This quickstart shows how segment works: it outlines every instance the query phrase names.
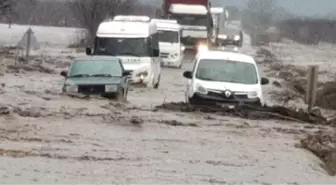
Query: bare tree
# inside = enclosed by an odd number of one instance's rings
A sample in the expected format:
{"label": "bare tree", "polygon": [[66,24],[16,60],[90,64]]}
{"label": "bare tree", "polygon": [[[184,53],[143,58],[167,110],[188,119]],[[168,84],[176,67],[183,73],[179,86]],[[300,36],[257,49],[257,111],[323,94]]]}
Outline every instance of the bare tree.
{"label": "bare tree", "polygon": [[131,0],[72,0],[70,3],[70,8],[73,13],[74,18],[77,19],[80,24],[83,28],[87,29],[88,33],[88,41],[91,43],[94,37],[96,31],[101,21],[107,18],[112,17],[119,13],[126,14],[130,12],[132,8]]}
{"label": "bare tree", "polygon": [[[23,1],[15,0],[0,0],[0,17],[5,17],[7,19],[9,28],[11,27],[13,16],[17,16],[16,8],[17,4],[22,2]],[[36,5],[36,0],[25,0],[25,3],[28,5],[32,5],[32,6]]]}
{"label": "bare tree", "polygon": [[0,11],[1,17],[6,17],[6,20],[7,18],[9,28],[11,28],[12,20],[12,16],[14,12],[13,10],[16,2],[16,0],[1,0],[0,3]]}

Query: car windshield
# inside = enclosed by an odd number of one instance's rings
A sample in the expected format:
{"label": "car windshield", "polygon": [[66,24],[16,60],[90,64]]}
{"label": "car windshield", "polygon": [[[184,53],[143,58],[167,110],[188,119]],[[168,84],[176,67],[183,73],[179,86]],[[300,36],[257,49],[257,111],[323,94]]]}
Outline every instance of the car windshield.
{"label": "car windshield", "polygon": [[172,31],[160,30],[158,31],[159,33],[159,42],[163,42],[178,43],[179,41],[179,36],[177,31]]}
{"label": "car windshield", "polygon": [[180,25],[184,25],[199,26],[207,26],[207,15],[197,15],[179,14],[173,14],[171,15],[172,19],[176,19]]}
{"label": "car windshield", "polygon": [[119,62],[118,61],[106,60],[86,60],[84,61],[80,60],[76,60],[78,61],[74,61],[70,69],[69,73],[69,77],[73,77],[92,76],[122,76],[122,68]]}
{"label": "car windshield", "polygon": [[134,56],[138,56],[142,57],[145,56],[149,56],[149,53],[147,45],[147,38],[112,38],[96,37],[95,42],[95,55],[102,55],[123,56],[128,55]]}
{"label": "car windshield", "polygon": [[198,67],[196,73],[196,78],[203,80],[211,81],[228,82],[232,83],[249,84],[257,84],[258,80],[257,73],[255,65],[248,63],[235,61],[221,60],[207,59],[203,59],[199,61]]}

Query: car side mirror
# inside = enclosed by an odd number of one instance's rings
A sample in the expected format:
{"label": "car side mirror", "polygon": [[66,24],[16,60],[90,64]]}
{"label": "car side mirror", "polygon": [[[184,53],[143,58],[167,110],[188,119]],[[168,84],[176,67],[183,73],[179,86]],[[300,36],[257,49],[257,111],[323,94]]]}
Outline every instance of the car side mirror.
{"label": "car side mirror", "polygon": [[92,49],[90,47],[86,47],[86,55],[91,55],[92,53]]}
{"label": "car side mirror", "polygon": [[131,72],[129,71],[124,71],[122,74],[122,76],[127,76],[131,75]]}
{"label": "car side mirror", "polygon": [[66,71],[62,71],[60,74],[61,76],[66,77],[68,76],[68,72]]}
{"label": "car side mirror", "polygon": [[192,78],[192,72],[190,71],[185,71],[183,74],[184,77],[190,79]]}
{"label": "car side mirror", "polygon": [[269,79],[264,77],[262,77],[261,80],[261,85],[265,85],[269,84]]}
{"label": "car side mirror", "polygon": [[159,57],[159,49],[153,49],[153,57]]}

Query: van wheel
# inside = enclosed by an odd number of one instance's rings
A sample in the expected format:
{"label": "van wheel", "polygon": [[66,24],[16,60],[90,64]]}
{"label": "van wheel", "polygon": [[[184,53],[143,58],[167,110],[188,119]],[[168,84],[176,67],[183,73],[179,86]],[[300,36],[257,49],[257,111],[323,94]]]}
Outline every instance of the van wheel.
{"label": "van wheel", "polygon": [[160,80],[160,75],[158,78],[158,82],[156,84],[155,83],[153,87],[155,88],[153,89],[158,89],[159,88]]}
{"label": "van wheel", "polygon": [[192,105],[196,105],[198,103],[196,99],[192,97],[190,98],[188,98],[188,103]]}

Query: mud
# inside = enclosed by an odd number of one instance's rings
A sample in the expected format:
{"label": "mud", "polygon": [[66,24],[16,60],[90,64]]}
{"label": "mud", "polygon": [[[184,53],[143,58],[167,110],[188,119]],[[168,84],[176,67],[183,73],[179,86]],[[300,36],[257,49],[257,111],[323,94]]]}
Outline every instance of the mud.
{"label": "mud", "polygon": [[315,112],[307,112],[303,110],[295,110],[288,108],[280,106],[270,106],[260,107],[244,105],[238,106],[234,108],[226,108],[219,105],[192,105],[182,102],[178,103],[166,103],[155,107],[164,110],[169,110],[179,112],[189,112],[208,113],[217,114],[223,116],[231,116],[240,117],[245,119],[260,120],[265,120],[274,119],[292,121],[307,123],[326,125],[326,124],[330,125],[326,118],[322,117],[322,115]]}
{"label": "mud", "polygon": [[336,174],[336,136],[333,134],[327,134],[322,132],[318,132],[318,133],[311,134],[309,135],[305,138],[301,140],[301,146],[309,151],[310,151],[320,158],[324,163],[323,167],[327,170],[330,175],[335,176]]}

